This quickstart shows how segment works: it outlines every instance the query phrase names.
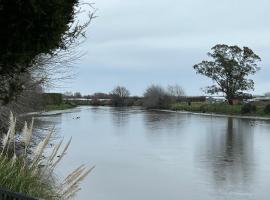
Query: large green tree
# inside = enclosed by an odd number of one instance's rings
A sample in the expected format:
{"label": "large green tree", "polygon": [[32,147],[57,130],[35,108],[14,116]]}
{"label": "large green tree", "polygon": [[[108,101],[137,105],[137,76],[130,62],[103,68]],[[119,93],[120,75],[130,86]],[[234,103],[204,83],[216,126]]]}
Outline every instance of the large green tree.
{"label": "large green tree", "polygon": [[231,104],[231,100],[240,96],[246,91],[254,89],[254,81],[248,77],[251,75],[253,75],[260,69],[257,65],[257,62],[261,60],[259,56],[254,53],[250,48],[246,47],[241,48],[237,46],[231,46],[223,44],[218,44],[212,48],[212,52],[207,53],[209,54],[207,55],[213,59],[206,61],[205,60],[198,64],[193,66],[197,74],[201,74],[208,77],[212,79],[215,84],[206,88],[206,92],[211,94],[220,93],[224,93],[227,99]]}
{"label": "large green tree", "polygon": [[8,103],[15,97],[18,92],[22,91],[24,87],[21,81],[21,75],[24,73],[31,73],[33,66],[36,66],[38,61],[42,55],[55,55],[61,50],[65,50],[69,48],[72,43],[82,34],[86,24],[82,25],[78,25],[76,21],[77,8],[79,4],[78,0],[0,0],[0,76],[0,104]]}

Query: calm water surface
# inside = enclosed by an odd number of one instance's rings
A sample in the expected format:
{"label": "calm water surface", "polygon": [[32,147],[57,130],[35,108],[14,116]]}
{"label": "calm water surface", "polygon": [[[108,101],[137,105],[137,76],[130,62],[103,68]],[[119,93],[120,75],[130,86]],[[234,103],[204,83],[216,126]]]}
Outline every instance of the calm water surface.
{"label": "calm water surface", "polygon": [[67,155],[58,169],[59,175],[64,175],[79,165],[85,163],[91,166],[96,165],[95,169],[83,183],[82,188],[76,199],[83,200],[270,200],[270,123],[265,121],[258,121],[243,119],[205,116],[186,114],[147,111],[137,108],[121,109],[105,107],[81,107],[66,111],[61,114],[50,115],[39,117],[44,124],[54,125],[59,135],[67,140],[72,136],[72,144]]}

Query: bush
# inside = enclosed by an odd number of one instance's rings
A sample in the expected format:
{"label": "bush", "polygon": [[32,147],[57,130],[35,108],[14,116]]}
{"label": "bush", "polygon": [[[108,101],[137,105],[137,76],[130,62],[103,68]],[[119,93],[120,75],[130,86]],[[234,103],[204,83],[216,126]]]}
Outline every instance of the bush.
{"label": "bush", "polygon": [[202,113],[206,113],[207,111],[207,106],[203,104],[203,105],[200,106],[200,110]]}
{"label": "bush", "polygon": [[157,108],[160,109],[165,109],[169,108],[172,102],[172,99],[161,86],[156,85],[152,85],[146,89],[146,93],[145,91],[143,101],[143,106],[149,109]]}
{"label": "bush", "polygon": [[264,109],[264,111],[267,115],[268,114],[270,113],[270,104],[267,104]]}
{"label": "bush", "polygon": [[43,93],[42,96],[44,105],[59,105],[63,103],[63,95],[59,93]]}
{"label": "bush", "polygon": [[241,109],[241,114],[246,114],[254,112],[256,112],[257,108],[256,105],[252,104],[247,104],[243,105],[243,107]]}

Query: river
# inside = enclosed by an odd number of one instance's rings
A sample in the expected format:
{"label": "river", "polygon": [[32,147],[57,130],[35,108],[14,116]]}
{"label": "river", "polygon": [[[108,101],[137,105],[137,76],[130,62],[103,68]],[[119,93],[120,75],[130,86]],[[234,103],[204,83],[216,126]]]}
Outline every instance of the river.
{"label": "river", "polygon": [[78,107],[58,114],[51,112],[38,118],[42,123],[54,127],[59,137],[64,137],[66,141],[72,136],[72,142],[67,155],[57,169],[58,175],[63,176],[79,165],[84,163],[90,166],[97,166],[94,170],[81,185],[82,189],[75,198],[81,200],[270,200],[270,122],[257,120],[207,116],[188,114],[148,111],[137,108],[85,107]]}

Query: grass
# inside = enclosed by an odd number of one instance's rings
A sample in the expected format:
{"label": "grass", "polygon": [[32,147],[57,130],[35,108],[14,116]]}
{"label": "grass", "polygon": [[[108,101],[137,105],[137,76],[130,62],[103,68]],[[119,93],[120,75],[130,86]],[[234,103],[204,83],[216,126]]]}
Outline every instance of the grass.
{"label": "grass", "polygon": [[270,114],[264,112],[264,109],[266,105],[260,103],[256,104],[256,111],[244,114],[241,113],[243,105],[231,105],[223,103],[211,103],[213,104],[202,102],[194,102],[189,105],[186,103],[176,103],[172,104],[170,108],[171,110],[182,111],[196,112],[203,113],[214,113],[218,114],[237,115],[244,115],[255,116],[266,117],[270,117]]}
{"label": "grass", "polygon": [[53,170],[66,154],[71,141],[71,138],[68,143],[63,146],[63,140],[52,146],[48,144],[53,134],[50,130],[41,141],[36,145],[32,138],[33,134],[33,125],[34,119],[29,126],[26,122],[21,134],[17,134],[16,129],[16,118],[11,114],[9,121],[9,128],[7,133],[0,139],[1,143],[0,162],[0,187],[8,190],[12,192],[18,192],[33,197],[46,200],[52,200],[69,199],[73,197],[80,189],[79,185],[84,178],[92,171],[93,167],[89,168],[82,165],[69,174],[63,181],[57,180]]}
{"label": "grass", "polygon": [[60,103],[62,104],[57,104],[47,105],[45,109],[46,111],[59,110],[63,110],[72,108],[76,107],[76,105],[72,103]]}
{"label": "grass", "polygon": [[20,159],[14,160],[4,156],[0,156],[0,186],[11,191],[26,194],[30,196],[45,199],[62,199],[56,188],[53,180],[48,181],[48,177],[47,179],[41,178],[41,173],[33,173],[32,169],[27,167],[22,167],[25,165],[24,160]]}

